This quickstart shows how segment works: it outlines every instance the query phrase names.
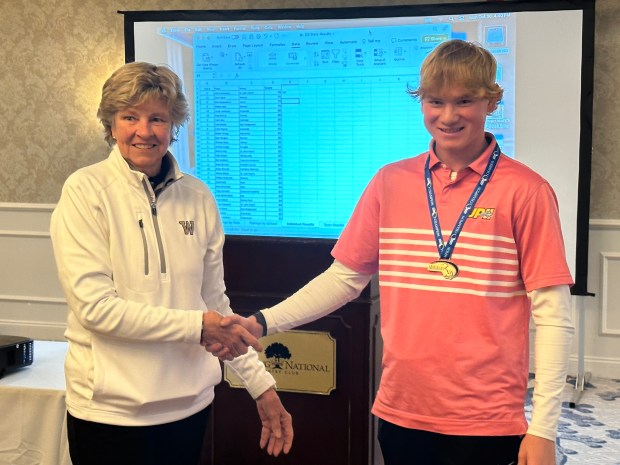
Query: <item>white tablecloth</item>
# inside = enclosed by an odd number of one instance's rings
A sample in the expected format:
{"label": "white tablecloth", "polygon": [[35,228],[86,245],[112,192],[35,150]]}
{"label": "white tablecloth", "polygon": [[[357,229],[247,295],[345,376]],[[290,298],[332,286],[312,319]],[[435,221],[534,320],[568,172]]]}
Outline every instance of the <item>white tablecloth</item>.
{"label": "white tablecloth", "polygon": [[33,341],[33,365],[9,372],[0,380],[0,465],[71,465],[67,443],[64,368],[64,362],[67,346],[66,342]]}

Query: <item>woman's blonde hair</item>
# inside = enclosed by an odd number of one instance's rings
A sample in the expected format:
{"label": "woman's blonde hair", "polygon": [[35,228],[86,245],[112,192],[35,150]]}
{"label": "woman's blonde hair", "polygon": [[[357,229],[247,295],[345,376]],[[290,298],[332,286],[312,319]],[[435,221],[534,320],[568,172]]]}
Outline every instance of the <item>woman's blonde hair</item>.
{"label": "woman's blonde hair", "polygon": [[102,96],[97,115],[104,128],[104,138],[111,147],[114,143],[112,132],[112,126],[116,113],[130,106],[138,105],[153,99],[158,99],[166,103],[171,116],[173,141],[174,142],[179,129],[189,118],[189,106],[183,91],[181,79],[167,66],[160,66],[144,62],[131,62],[114,71],[104,84],[102,90]]}
{"label": "woman's blonde hair", "polygon": [[497,64],[493,55],[487,50],[478,44],[455,39],[440,44],[426,57],[421,66],[419,84],[417,89],[408,88],[408,93],[419,100],[423,99],[426,94],[437,92],[455,85],[463,86],[476,96],[499,102],[503,96],[503,89],[496,83]]}

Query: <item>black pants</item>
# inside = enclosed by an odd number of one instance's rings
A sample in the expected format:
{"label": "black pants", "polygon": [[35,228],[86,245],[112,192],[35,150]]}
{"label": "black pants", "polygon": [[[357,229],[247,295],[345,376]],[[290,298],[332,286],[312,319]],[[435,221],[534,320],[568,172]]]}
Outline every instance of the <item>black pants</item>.
{"label": "black pants", "polygon": [[404,428],[379,419],[378,437],[384,460],[385,465],[517,465],[517,458],[522,436],[454,436]]}
{"label": "black pants", "polygon": [[208,407],[200,412],[180,421],[160,425],[131,427],[102,424],[78,419],[67,413],[67,426],[70,454],[73,465],[198,465],[202,449],[210,407]]}

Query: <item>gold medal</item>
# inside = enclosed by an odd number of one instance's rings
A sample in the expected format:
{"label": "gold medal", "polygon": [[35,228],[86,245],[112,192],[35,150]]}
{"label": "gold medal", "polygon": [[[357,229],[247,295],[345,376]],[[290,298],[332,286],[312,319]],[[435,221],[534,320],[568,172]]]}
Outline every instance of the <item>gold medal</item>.
{"label": "gold medal", "polygon": [[440,272],[445,279],[452,280],[457,276],[459,271],[457,265],[450,261],[446,260],[438,260],[434,261],[428,265],[428,271],[435,272]]}
{"label": "gold medal", "polygon": [[431,155],[429,154],[426,160],[424,171],[425,187],[433,232],[440,259],[432,262],[427,267],[428,271],[441,273],[444,279],[450,280],[455,279],[459,272],[458,266],[449,260],[456,245],[456,242],[470,213],[471,209],[475,207],[477,201],[489,182],[499,160],[501,153],[498,143],[496,143],[492,154],[487,161],[487,165],[475,188],[474,188],[453,229],[448,242],[444,242],[439,220],[430,166]]}

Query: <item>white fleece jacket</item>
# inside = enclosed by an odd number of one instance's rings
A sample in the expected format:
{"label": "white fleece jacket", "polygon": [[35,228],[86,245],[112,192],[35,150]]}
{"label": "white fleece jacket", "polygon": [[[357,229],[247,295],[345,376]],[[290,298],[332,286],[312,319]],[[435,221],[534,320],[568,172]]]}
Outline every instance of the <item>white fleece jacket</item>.
{"label": "white fleece jacket", "polygon": [[[115,145],[108,159],[77,171],[67,179],[51,221],[51,236],[60,279],[68,304],[67,338],[70,344],[65,364],[67,390],[67,408],[72,415],[85,420],[118,425],[151,425],[180,420],[206,407],[214,399],[214,386],[222,380],[219,361],[199,345],[203,311],[214,310],[224,314],[232,313],[225,291],[222,257],[224,236],[217,206],[209,189],[196,178],[181,174],[172,156],[167,154],[172,165],[165,189],[156,197],[145,174],[131,169]],[[249,392],[255,398],[276,383],[253,351],[229,364],[245,382]]]}

